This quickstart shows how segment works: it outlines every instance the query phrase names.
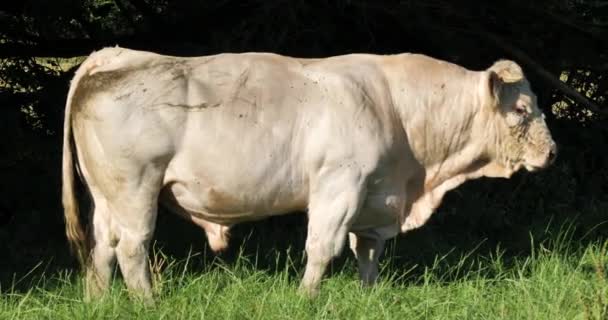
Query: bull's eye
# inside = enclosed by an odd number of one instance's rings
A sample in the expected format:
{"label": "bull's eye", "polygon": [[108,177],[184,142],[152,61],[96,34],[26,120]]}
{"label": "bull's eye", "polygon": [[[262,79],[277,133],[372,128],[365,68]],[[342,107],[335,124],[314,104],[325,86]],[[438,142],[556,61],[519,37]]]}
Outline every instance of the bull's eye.
{"label": "bull's eye", "polygon": [[516,106],[515,109],[515,111],[518,115],[523,116],[527,115],[527,112],[525,107],[521,106]]}

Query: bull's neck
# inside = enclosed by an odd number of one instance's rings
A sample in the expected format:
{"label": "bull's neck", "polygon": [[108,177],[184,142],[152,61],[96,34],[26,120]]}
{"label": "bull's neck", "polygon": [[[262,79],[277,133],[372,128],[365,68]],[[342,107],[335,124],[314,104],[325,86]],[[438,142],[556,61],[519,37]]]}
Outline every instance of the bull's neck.
{"label": "bull's neck", "polygon": [[[483,163],[487,148],[487,142],[491,141],[493,135],[487,126],[487,119],[482,107],[483,103],[481,95],[477,94],[478,83],[472,74],[470,78],[464,78],[454,83],[447,84],[442,88],[442,81],[434,83],[432,78],[424,87],[429,89],[410,91],[409,95],[401,95],[394,98],[409,145],[416,160],[425,170],[425,188],[431,188],[459,174],[465,174],[478,169]],[[421,86],[417,83],[412,89]]]}

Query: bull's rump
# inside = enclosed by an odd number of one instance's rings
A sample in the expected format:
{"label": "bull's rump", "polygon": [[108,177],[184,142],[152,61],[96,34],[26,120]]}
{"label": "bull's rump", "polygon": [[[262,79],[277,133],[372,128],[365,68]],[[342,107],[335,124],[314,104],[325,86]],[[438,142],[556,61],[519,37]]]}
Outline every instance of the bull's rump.
{"label": "bull's rump", "polygon": [[264,215],[302,209],[307,205],[310,181],[335,159],[351,157],[356,142],[342,108],[348,105],[348,96],[336,82],[334,74],[305,69],[301,63],[293,59],[263,54],[224,55],[196,58],[165,57],[147,54],[141,57],[128,57],[135,62],[129,67],[95,73],[81,80],[78,106],[73,118],[76,144],[87,181],[109,194],[116,192],[121,182],[136,179],[142,168],[153,166],[163,175],[161,199],[169,204],[211,221],[228,224],[251,219]]}

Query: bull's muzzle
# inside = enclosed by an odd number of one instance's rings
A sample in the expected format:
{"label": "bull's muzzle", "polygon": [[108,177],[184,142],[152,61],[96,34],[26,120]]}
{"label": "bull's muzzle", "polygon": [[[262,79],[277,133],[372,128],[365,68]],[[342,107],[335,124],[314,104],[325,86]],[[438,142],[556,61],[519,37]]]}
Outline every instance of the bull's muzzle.
{"label": "bull's muzzle", "polygon": [[547,166],[550,165],[554,163],[557,156],[557,146],[555,142],[552,142],[552,144],[550,147],[547,158]]}
{"label": "bull's muzzle", "polygon": [[529,160],[524,162],[523,166],[525,167],[527,171],[531,172],[535,172],[544,169],[548,167],[554,163],[557,156],[557,146],[553,140],[550,143],[539,157],[535,158]]}
{"label": "bull's muzzle", "polygon": [[557,155],[557,146],[555,142],[551,140],[551,144],[548,147],[546,154],[546,157],[544,161],[540,166],[536,167],[529,171],[535,171],[546,168],[553,164],[555,162]]}

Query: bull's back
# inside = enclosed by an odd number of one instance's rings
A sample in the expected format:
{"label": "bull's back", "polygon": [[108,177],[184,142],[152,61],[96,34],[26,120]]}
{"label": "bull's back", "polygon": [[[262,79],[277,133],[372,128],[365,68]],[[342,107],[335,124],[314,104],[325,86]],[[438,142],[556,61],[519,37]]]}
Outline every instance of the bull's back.
{"label": "bull's back", "polygon": [[[307,106],[313,105],[311,90],[306,88],[308,80],[297,72],[298,65],[273,55],[255,54],[237,56],[226,54],[211,57],[183,58],[146,55],[130,66],[123,61],[115,71],[108,66],[83,78],[77,91],[78,107],[74,115],[76,141],[91,178],[101,185],[108,185],[109,180],[117,181],[127,179],[122,173],[155,164],[164,170],[163,182],[166,198],[190,211],[217,221],[241,219],[263,212],[274,211],[280,212],[305,208],[308,191],[306,161],[306,136],[303,128],[314,123],[309,116],[317,114]],[[114,172],[115,176],[109,179],[108,172]]]}

